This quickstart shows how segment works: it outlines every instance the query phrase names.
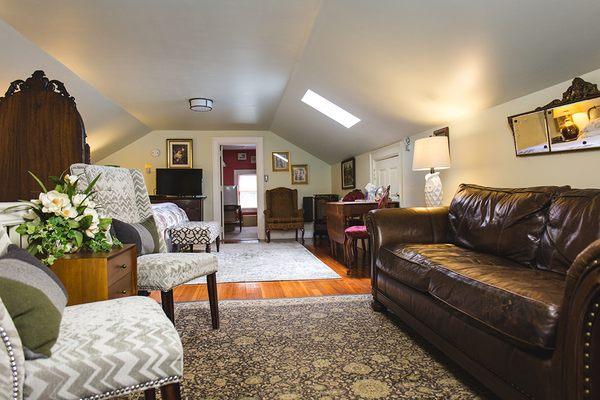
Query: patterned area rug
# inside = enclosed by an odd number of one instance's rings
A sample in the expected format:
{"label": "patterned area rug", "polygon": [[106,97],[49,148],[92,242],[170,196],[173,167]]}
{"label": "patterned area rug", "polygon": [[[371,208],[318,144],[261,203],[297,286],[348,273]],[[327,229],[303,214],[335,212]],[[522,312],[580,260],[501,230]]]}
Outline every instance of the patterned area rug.
{"label": "patterned area rug", "polygon": [[[213,252],[219,259],[219,270],[217,274],[217,282],[221,283],[228,282],[248,282],[294,280],[337,279],[341,277],[300,244],[294,241],[273,241],[269,243],[262,242],[254,243],[225,243],[221,245],[220,253]],[[188,282],[188,284],[206,283],[205,277]]]}
{"label": "patterned area rug", "polygon": [[276,399],[280,400],[309,399],[331,400],[338,399],[480,399],[493,397],[442,355],[421,340],[407,334],[407,330],[387,316],[372,311],[369,306],[370,296],[339,296],[297,299],[221,301],[221,328],[218,332],[210,329],[208,305],[202,302],[176,304],[176,322],[184,347],[184,379],[182,383],[183,399]]}

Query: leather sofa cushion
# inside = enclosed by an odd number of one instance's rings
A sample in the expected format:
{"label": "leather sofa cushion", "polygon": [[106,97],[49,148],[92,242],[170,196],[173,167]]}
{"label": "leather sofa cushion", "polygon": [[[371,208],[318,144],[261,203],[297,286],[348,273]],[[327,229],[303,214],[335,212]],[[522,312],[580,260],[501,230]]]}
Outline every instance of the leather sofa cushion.
{"label": "leather sofa cushion", "polygon": [[537,267],[564,274],[572,264],[578,254],[594,241],[600,239],[600,189],[587,189],[581,190],[575,189],[561,193],[552,203],[549,210],[549,218],[541,240],[538,258]]}
{"label": "leather sofa cushion", "polygon": [[387,274],[401,282],[418,290],[425,291],[460,312],[476,320],[515,343],[526,349],[536,348],[545,350],[554,348],[556,328],[565,285],[564,276],[546,271],[524,268],[519,264],[504,258],[467,249],[451,244],[398,244],[382,248],[378,262],[378,267]]}
{"label": "leather sofa cushion", "polygon": [[547,218],[548,208],[552,199],[557,193],[566,188],[554,187],[539,187],[519,189],[510,189],[490,188],[474,185],[461,184],[450,206],[449,213],[450,230],[455,243],[463,247],[508,258],[522,264],[533,265]]}

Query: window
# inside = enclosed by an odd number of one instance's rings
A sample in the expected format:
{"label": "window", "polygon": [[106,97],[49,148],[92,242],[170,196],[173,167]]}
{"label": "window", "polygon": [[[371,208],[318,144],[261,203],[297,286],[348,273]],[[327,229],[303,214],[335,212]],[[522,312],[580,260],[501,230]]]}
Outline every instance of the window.
{"label": "window", "polygon": [[244,209],[257,209],[257,178],[255,173],[250,174],[241,174],[237,175],[240,205]]}

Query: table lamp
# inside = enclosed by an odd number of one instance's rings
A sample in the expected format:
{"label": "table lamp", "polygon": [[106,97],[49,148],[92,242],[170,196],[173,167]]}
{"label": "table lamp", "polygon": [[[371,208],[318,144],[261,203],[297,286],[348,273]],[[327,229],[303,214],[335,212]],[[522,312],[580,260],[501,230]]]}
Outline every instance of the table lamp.
{"label": "table lamp", "polygon": [[441,205],[443,193],[442,187],[442,183],[437,170],[450,168],[450,160],[448,138],[447,136],[433,136],[416,140],[414,144],[414,152],[412,169],[415,171],[423,171],[428,170],[429,172],[425,177],[425,199],[427,207],[433,207]]}

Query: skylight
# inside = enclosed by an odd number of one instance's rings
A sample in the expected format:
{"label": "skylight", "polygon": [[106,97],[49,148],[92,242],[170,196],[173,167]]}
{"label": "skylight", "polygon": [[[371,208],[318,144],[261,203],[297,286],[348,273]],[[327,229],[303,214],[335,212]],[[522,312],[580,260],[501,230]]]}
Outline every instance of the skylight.
{"label": "skylight", "polygon": [[344,126],[344,127],[349,128],[361,121],[361,120],[330,101],[309,89],[304,95],[301,101],[308,105]]}

